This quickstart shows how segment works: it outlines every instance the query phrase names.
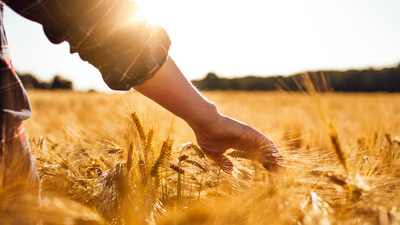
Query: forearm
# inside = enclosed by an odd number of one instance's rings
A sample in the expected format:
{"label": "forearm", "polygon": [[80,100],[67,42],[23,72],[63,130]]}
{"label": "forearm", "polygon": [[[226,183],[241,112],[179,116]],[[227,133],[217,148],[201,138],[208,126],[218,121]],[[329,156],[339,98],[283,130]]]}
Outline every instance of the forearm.
{"label": "forearm", "polygon": [[223,155],[226,150],[230,148],[250,153],[256,155],[259,161],[267,170],[277,172],[281,170],[284,161],[278,150],[270,140],[250,126],[220,114],[217,110],[216,106],[201,95],[184,76],[170,57],[156,74],[144,84],[135,87],[136,90],[148,97],[174,114],[183,119],[190,125],[194,132],[198,143],[202,150],[226,172],[232,171],[233,163]]}
{"label": "forearm", "polygon": [[200,129],[202,126],[216,122],[221,115],[217,111],[216,106],[201,95],[185,77],[176,65],[173,60],[169,57],[164,64],[154,76],[145,83],[135,87],[137,91],[146,96],[185,121],[194,129]]}

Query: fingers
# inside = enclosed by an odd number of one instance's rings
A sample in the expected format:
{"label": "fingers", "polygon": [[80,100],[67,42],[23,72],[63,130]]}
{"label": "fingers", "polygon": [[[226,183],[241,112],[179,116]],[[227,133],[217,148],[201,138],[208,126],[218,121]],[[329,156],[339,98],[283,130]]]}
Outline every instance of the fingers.
{"label": "fingers", "polygon": [[222,170],[228,173],[232,172],[233,168],[233,164],[227,157],[223,155],[228,149],[234,149],[244,153],[245,158],[258,161],[269,171],[277,173],[284,171],[285,161],[272,141],[250,126],[241,122],[232,119],[228,117],[223,117],[224,121],[217,126],[216,132],[199,132],[195,130],[197,141],[203,152],[219,166],[220,166]]}
{"label": "fingers", "polygon": [[203,148],[203,152],[207,155],[207,157],[214,161],[218,167],[219,167],[225,172],[229,174],[231,173],[233,169],[233,165],[232,161],[227,158],[226,156],[222,155],[221,154],[217,155],[215,149],[214,151],[210,151]]}
{"label": "fingers", "polygon": [[266,170],[279,174],[285,172],[286,168],[285,169],[286,164],[284,159],[272,141],[265,137],[264,141],[264,143],[260,148],[257,155],[258,155],[258,162],[260,162]]}
{"label": "fingers", "polygon": [[232,172],[233,168],[233,163],[228,158],[224,157],[222,160],[222,164],[221,162],[220,166],[221,164],[220,168],[226,173],[230,174]]}
{"label": "fingers", "polygon": [[286,164],[282,156],[280,156],[279,159],[267,160],[259,160],[259,161],[263,166],[265,169],[271,172],[273,172],[279,175],[280,174],[284,173],[286,170]]}

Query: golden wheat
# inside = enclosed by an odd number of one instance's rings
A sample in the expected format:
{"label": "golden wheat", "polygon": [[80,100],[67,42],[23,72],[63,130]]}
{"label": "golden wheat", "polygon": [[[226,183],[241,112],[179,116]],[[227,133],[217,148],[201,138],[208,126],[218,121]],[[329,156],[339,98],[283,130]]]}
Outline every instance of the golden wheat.
{"label": "golden wheat", "polygon": [[280,179],[276,179],[249,155],[231,150],[226,154],[233,162],[234,168],[231,174],[223,173],[195,144],[195,137],[183,120],[176,119],[171,126],[171,114],[136,93],[101,95],[94,93],[54,92],[29,92],[34,113],[33,119],[24,122],[30,136],[30,144],[41,179],[43,199],[43,207],[38,209],[28,203],[29,197],[24,200],[24,207],[16,203],[12,206],[2,201],[1,209],[8,207],[8,211],[0,210],[2,222],[6,224],[18,218],[25,220],[41,219],[43,224],[396,224],[400,223],[400,202],[397,197],[400,193],[400,148],[398,140],[400,133],[400,122],[398,118],[400,95],[384,93],[362,94],[329,93],[329,81],[311,74],[306,82],[313,82],[314,88],[299,77],[297,82],[309,93],[263,92],[208,92],[204,94],[218,105],[219,111],[250,124],[272,140],[284,156],[288,166],[286,175]]}

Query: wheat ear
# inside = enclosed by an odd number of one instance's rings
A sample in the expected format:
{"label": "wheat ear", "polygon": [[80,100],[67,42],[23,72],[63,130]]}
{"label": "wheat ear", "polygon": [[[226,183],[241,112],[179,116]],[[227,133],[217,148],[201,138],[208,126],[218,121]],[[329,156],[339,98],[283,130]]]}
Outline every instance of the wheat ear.
{"label": "wheat ear", "polygon": [[137,114],[135,113],[137,112],[133,112],[132,114],[131,112],[131,117],[135,126],[137,131],[138,131],[140,138],[142,142],[142,143],[146,143],[146,138],[144,130],[140,120]]}
{"label": "wheat ear", "polygon": [[162,166],[168,165],[167,164],[171,156],[173,141],[169,138],[168,137],[166,141],[164,141],[160,154],[160,155],[158,158],[151,171],[151,176],[157,176],[159,168]]}
{"label": "wheat ear", "polygon": [[171,169],[181,174],[184,174],[185,172],[186,171],[179,166],[175,164],[171,163],[170,162],[169,166]]}
{"label": "wheat ear", "polygon": [[230,152],[232,153],[226,154],[229,156],[235,158],[240,158],[256,161],[259,159],[253,154],[251,154],[246,152],[234,150],[234,151]]}
{"label": "wheat ear", "polygon": [[330,121],[329,124],[329,133],[330,139],[337,157],[339,162],[344,168],[347,174],[347,169],[346,160],[345,156],[341,148],[338,135],[335,128],[334,127]]}
{"label": "wheat ear", "polygon": [[130,143],[130,144],[127,155],[127,161],[126,166],[127,164],[127,170],[129,174],[129,170],[130,172],[132,166],[132,162],[133,158],[132,159],[133,151],[133,143]]}

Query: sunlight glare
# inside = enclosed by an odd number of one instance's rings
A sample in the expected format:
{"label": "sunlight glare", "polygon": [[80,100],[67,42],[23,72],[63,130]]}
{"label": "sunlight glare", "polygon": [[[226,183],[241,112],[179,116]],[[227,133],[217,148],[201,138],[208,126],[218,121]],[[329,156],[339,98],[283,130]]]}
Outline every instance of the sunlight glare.
{"label": "sunlight glare", "polygon": [[160,15],[155,10],[154,3],[149,2],[145,2],[148,4],[143,4],[144,2],[139,1],[135,1],[140,4],[138,5],[139,9],[131,16],[132,21],[140,21],[145,20],[153,24],[158,24],[157,21],[160,21],[161,18],[157,18],[157,15]]}

